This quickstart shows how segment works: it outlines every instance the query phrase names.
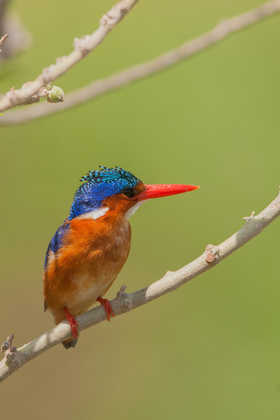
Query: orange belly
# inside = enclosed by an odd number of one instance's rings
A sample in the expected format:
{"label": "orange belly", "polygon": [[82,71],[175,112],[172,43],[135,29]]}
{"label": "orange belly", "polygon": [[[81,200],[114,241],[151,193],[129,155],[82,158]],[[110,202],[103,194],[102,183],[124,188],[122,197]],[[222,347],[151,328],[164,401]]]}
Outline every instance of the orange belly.
{"label": "orange belly", "polygon": [[125,218],[115,220],[114,223],[108,223],[105,217],[103,222],[97,220],[87,219],[72,220],[63,245],[57,256],[52,255],[50,256],[44,280],[44,291],[46,306],[51,311],[54,316],[56,323],[58,323],[65,318],[64,307],[68,308],[71,314],[75,316],[85,311],[94,304],[99,296],[103,296],[110,287],[126,261],[129,253],[131,232],[129,223]]}

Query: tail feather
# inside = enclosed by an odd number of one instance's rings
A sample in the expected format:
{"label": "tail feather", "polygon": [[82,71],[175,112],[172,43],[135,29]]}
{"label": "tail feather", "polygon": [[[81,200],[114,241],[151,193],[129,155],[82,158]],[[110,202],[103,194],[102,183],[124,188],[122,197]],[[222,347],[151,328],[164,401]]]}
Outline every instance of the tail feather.
{"label": "tail feather", "polygon": [[76,345],[78,341],[78,339],[77,339],[72,338],[68,339],[62,342],[63,345],[65,349],[67,349],[74,348]]}

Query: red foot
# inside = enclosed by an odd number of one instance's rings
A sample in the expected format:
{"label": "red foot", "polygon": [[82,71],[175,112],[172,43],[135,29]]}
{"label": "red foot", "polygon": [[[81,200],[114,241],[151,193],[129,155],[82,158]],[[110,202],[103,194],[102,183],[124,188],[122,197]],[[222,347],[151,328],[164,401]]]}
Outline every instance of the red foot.
{"label": "red foot", "polygon": [[77,339],[78,337],[78,326],[77,322],[75,318],[69,311],[67,307],[64,307],[64,311],[66,316],[66,318],[70,325],[73,338]]}
{"label": "red foot", "polygon": [[104,308],[108,322],[109,321],[111,320],[111,317],[115,316],[110,302],[108,299],[105,299],[101,297],[98,297],[97,300]]}

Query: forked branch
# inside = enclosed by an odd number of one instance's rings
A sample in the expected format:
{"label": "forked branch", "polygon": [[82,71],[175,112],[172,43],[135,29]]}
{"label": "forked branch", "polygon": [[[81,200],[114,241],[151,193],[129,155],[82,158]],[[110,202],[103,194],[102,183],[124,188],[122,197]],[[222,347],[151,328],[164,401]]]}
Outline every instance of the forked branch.
{"label": "forked branch", "polygon": [[56,60],[56,64],[51,65],[43,70],[41,74],[33,81],[27,82],[19,89],[12,89],[4,95],[0,101],[0,113],[18,105],[27,104],[34,102],[41,97],[40,90],[44,88],[49,84],[65,73],[97,47],[105,38],[108,34],[123,18],[133,7],[137,2],[139,0],[121,0],[108,12],[101,18],[99,28],[90,35],[87,35],[80,39],[74,39],[74,50],[67,56],[61,57]]}
{"label": "forked branch", "polygon": [[[211,245],[207,246],[205,252],[193,261],[175,272],[167,272],[164,277],[145,288],[130,294],[126,294],[122,288],[117,297],[111,302],[113,310],[116,316],[130,311],[176,289],[199,275],[215,266],[258,234],[276,218],[280,215],[280,192],[277,197],[262,211],[257,216],[253,213],[248,217],[245,218],[246,222],[242,228],[223,242],[217,246]],[[61,323],[50,331],[45,333],[19,348],[15,348],[12,344],[13,336],[10,336],[3,345],[2,349],[5,354],[4,358],[0,363],[0,381],[5,379],[11,374],[28,362],[55,345],[70,337],[71,331],[69,324],[66,321]],[[99,307],[93,309],[77,318],[80,331],[104,321],[106,317],[103,307]]]}
{"label": "forked branch", "polygon": [[[179,62],[190,58],[204,50],[218,43],[226,38],[230,35],[262,21],[280,12],[280,0],[272,0],[258,7],[240,15],[224,21],[220,23],[211,30],[192,40],[183,44],[177,48],[169,51],[148,62],[138,65],[132,67],[109,77],[94,82],[85,87],[72,92],[66,95],[63,103],[56,104],[55,106],[51,105],[46,102],[36,104],[24,109],[20,109],[5,115],[0,118],[0,125],[10,125],[24,123],[34,119],[49,115],[75,106],[107,93],[125,86],[135,81],[143,79],[163,71]],[[53,80],[64,72],[59,70],[64,67],[58,63],[54,72],[51,66],[34,82],[27,88],[23,88],[17,91],[9,91],[0,103],[0,112],[12,107],[21,103],[27,103],[27,97],[35,93],[43,84]],[[71,55],[70,55],[66,62],[70,61]],[[48,78],[45,78],[47,72]]]}

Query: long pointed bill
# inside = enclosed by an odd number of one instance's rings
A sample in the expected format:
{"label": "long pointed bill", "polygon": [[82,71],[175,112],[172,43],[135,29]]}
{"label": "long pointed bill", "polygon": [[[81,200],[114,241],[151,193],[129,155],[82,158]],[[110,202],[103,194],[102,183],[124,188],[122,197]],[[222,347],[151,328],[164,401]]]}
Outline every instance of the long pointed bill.
{"label": "long pointed bill", "polygon": [[163,197],[178,194],[187,192],[195,190],[199,188],[199,186],[192,185],[170,184],[158,184],[146,185],[145,183],[145,190],[138,195],[137,197],[139,201],[147,200],[147,199]]}

